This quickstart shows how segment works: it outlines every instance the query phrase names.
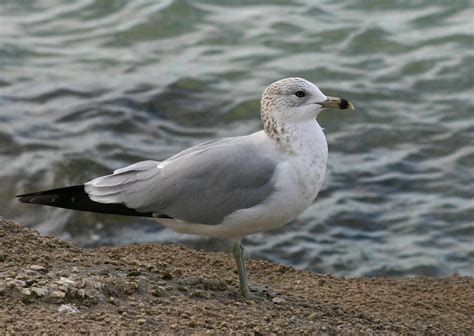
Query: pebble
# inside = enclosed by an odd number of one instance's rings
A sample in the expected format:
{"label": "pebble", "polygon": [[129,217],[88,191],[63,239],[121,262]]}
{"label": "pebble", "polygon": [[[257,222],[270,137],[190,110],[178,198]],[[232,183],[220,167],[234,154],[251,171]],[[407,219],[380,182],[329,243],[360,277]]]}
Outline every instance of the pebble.
{"label": "pebble", "polygon": [[207,299],[209,298],[209,294],[207,292],[199,290],[194,291],[191,295],[191,297],[198,298],[203,298]]}
{"label": "pebble", "polygon": [[72,280],[66,277],[60,277],[60,279],[56,281],[57,283],[68,286],[73,284],[76,283]]}
{"label": "pebble", "polygon": [[22,294],[26,296],[31,296],[31,290],[27,288],[23,288],[25,289],[22,289]]}
{"label": "pebble", "polygon": [[171,273],[167,272],[165,272],[162,277],[163,280],[171,280],[173,279],[173,275]]}
{"label": "pebble", "polygon": [[81,279],[79,280],[75,283],[75,287],[80,288],[84,288],[86,285],[86,281],[85,279]]}
{"label": "pebble", "polygon": [[27,279],[26,281],[26,285],[29,287],[38,282],[36,279]]}
{"label": "pebble", "polygon": [[38,287],[33,287],[32,289],[31,287],[31,292],[35,294],[39,297],[42,297],[46,295],[48,290],[46,288]]}
{"label": "pebble", "polygon": [[58,307],[58,311],[64,313],[71,313],[75,314],[80,312],[80,310],[75,306],[71,304],[62,304]]}
{"label": "pebble", "polygon": [[65,297],[67,295],[64,292],[55,290],[53,291],[52,292],[50,296],[53,298],[61,299]]}
{"label": "pebble", "polygon": [[7,287],[12,288],[16,288],[20,289],[21,288],[26,287],[26,282],[22,280],[11,280],[6,282]]}
{"label": "pebble", "polygon": [[30,269],[36,271],[43,273],[47,273],[48,272],[47,268],[44,267],[40,265],[32,265],[31,264]]}
{"label": "pebble", "polygon": [[276,297],[272,299],[272,302],[276,304],[281,304],[285,302],[286,300],[280,297]]}
{"label": "pebble", "polygon": [[108,302],[114,305],[118,305],[119,303],[118,299],[117,299],[113,297],[109,297],[108,300]]}
{"label": "pebble", "polygon": [[21,280],[27,280],[28,278],[29,277],[25,274],[18,274],[16,277],[16,279]]}
{"label": "pebble", "polygon": [[166,291],[159,288],[153,288],[155,289],[151,289],[150,292],[153,296],[157,297],[161,297],[165,295]]}

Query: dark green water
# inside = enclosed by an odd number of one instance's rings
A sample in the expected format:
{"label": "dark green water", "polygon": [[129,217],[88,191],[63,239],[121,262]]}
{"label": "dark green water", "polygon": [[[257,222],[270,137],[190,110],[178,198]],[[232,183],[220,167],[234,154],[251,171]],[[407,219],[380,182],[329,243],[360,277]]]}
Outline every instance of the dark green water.
{"label": "dark green water", "polygon": [[111,1],[1,1],[0,10],[0,214],[33,228],[88,246],[156,241],[177,242],[209,250],[226,249],[226,243],[174,233],[144,219],[96,215],[17,203],[14,194],[80,183],[142,159],[161,160],[193,144],[217,137],[246,134],[260,129],[258,98],[266,85],[283,77],[300,76],[315,82],[326,94],[350,98],[357,107],[357,112],[327,111],[318,118],[326,131],[330,150],[329,164],[324,188],[315,203],[295,221],[280,230],[249,237],[246,242],[249,254],[313,271],[352,276],[474,274],[474,5],[472,1],[258,1]]}

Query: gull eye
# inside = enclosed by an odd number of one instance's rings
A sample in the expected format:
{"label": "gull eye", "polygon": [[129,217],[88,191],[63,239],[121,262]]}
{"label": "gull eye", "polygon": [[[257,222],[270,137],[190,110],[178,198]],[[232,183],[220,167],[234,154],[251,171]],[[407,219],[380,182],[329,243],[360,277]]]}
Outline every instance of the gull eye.
{"label": "gull eye", "polygon": [[305,92],[301,90],[297,91],[296,90],[295,95],[300,98],[301,98],[305,96]]}

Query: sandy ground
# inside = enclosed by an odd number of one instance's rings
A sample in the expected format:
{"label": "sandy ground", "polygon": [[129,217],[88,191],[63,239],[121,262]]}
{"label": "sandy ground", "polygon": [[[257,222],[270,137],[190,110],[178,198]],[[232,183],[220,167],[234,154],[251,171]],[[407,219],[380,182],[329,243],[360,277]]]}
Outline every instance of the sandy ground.
{"label": "sandy ground", "polygon": [[112,332],[143,334],[218,334],[280,335],[307,334],[474,334],[474,278],[455,276],[442,279],[421,277],[411,278],[341,278],[296,270],[290,267],[254,260],[247,260],[249,275],[252,282],[267,286],[278,295],[271,300],[255,301],[241,299],[239,293],[234,261],[229,254],[196,251],[173,245],[147,244],[87,250],[53,237],[41,236],[36,232],[0,218],[0,329],[9,334],[37,334],[41,332],[60,334]]}

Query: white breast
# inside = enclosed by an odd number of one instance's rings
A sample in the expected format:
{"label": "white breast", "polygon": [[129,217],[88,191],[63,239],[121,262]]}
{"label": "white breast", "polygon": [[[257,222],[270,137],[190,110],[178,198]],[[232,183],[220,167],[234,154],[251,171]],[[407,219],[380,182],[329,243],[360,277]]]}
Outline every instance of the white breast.
{"label": "white breast", "polygon": [[298,125],[298,129],[293,132],[294,139],[291,142],[295,155],[289,157],[288,162],[290,163],[294,179],[300,194],[300,197],[307,202],[306,207],[310,205],[316,197],[322,186],[324,179],[326,169],[328,154],[328,149],[325,136],[317,121],[312,122]]}

